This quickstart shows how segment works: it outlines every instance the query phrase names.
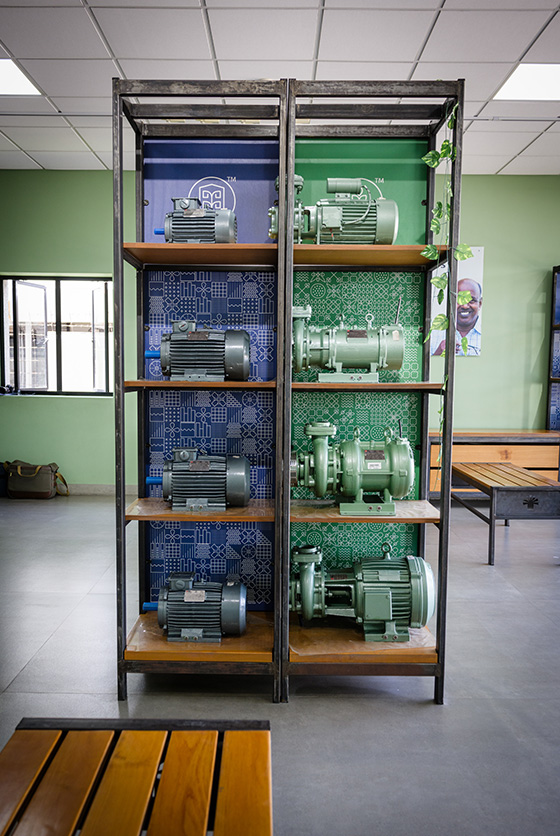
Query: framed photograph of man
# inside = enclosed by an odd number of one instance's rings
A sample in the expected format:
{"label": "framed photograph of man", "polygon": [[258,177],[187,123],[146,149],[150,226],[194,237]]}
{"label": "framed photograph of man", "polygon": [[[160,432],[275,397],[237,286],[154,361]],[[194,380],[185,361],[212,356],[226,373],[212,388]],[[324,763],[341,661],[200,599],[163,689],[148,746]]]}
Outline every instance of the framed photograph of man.
{"label": "framed photograph of man", "polygon": [[[479,356],[481,351],[482,312],[483,298],[483,265],[484,247],[471,247],[473,257],[457,263],[458,267],[458,293],[470,292],[470,298],[466,302],[465,297],[461,297],[461,304],[457,304],[456,311],[456,332],[455,351],[457,356]],[[447,349],[447,331],[437,331],[433,330],[431,335],[430,344],[430,353],[434,356],[441,356]],[[438,289],[432,284],[432,320],[439,314],[445,314],[447,307],[447,295],[445,291],[443,301],[438,302]],[[445,268],[441,268],[441,273],[445,272]]]}

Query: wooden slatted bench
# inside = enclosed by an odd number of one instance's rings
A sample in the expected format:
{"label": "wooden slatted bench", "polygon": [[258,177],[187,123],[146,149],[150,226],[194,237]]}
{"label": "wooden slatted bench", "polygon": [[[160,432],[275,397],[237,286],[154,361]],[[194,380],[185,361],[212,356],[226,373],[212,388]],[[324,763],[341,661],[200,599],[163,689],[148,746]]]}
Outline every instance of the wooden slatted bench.
{"label": "wooden slatted bench", "polygon": [[145,830],[148,836],[203,836],[210,832],[217,836],[272,836],[270,729],[268,722],[135,721],[23,719],[0,754],[0,836],[14,831],[19,836],[71,836],[78,830],[82,836],[137,836]]}
{"label": "wooden slatted bench", "polygon": [[489,525],[488,563],[494,566],[495,534],[495,521],[504,519],[507,526],[510,519],[552,519],[560,517],[560,482],[509,463],[454,463],[452,466],[453,474],[490,497],[490,511],[488,517],[471,503],[452,490],[450,496]]}

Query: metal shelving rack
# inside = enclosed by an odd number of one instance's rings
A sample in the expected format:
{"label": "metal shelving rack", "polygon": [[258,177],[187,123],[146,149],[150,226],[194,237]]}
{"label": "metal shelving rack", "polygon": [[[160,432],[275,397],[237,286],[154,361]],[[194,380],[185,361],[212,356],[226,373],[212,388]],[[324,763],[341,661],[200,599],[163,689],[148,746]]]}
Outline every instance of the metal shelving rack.
{"label": "metal shelving rack", "polygon": [[[303,661],[290,648],[289,606],[290,550],[290,518],[321,521],[321,509],[292,505],[290,493],[291,411],[293,391],[311,386],[291,382],[292,276],[294,270],[419,270],[428,277],[435,264],[421,257],[419,246],[346,247],[294,245],[293,227],[295,144],[298,137],[423,138],[433,150],[437,135],[454,106],[458,104],[452,142],[457,149],[451,172],[453,194],[448,246],[451,252],[458,242],[463,81],[419,82],[212,82],[126,81],[114,79],[113,91],[115,374],[117,612],[118,698],[126,699],[128,672],[240,673],[273,675],[273,701],[288,701],[289,675],[406,675],[435,677],[435,702],[443,703],[445,663],[445,634],[449,529],[454,354],[450,353],[445,358],[445,387],[429,381],[429,346],[424,345],[421,382],[362,384],[363,391],[414,391],[422,403],[419,500],[405,503],[403,520],[419,525],[421,555],[426,523],[439,526],[437,620],[434,648],[407,648],[388,645],[357,659],[346,654]],[[143,311],[143,270],[158,265],[204,269],[269,269],[275,265],[278,278],[277,309],[277,371],[275,384],[246,384],[274,389],[276,413],[275,503],[255,510],[256,517],[274,519],[274,611],[270,628],[259,624],[254,645],[230,638],[218,655],[202,652],[188,654],[159,645],[142,646],[142,635],[154,636],[140,618],[127,640],[126,589],[126,526],[135,519],[141,527],[149,519],[186,519],[144,499],[144,419],[146,394],[153,388],[206,388],[199,385],[142,380],[143,335],[141,317],[138,332],[138,379],[125,381],[123,286],[125,259],[138,271],[137,308]],[[143,245],[143,140],[154,137],[183,138],[276,138],[279,146],[279,208],[278,245]],[[428,395],[443,396],[442,489],[440,512],[428,504]],[[136,136],[136,243],[124,245],[123,232],[122,120],[127,119]],[[138,500],[127,509],[125,495],[124,413],[127,392],[138,392]],[[449,343],[454,344],[454,305],[457,277],[455,259],[449,259]],[[429,225],[435,192],[435,173],[427,169],[426,243],[432,242]],[[429,329],[431,285],[425,280],[424,333]],[[144,597],[143,567],[147,557],[140,537],[140,603]],[[322,384],[343,391],[349,384]],[[258,124],[239,124],[239,120],[258,120]],[[201,124],[200,120],[221,120],[215,124]],[[242,103],[227,104],[231,98]]]}

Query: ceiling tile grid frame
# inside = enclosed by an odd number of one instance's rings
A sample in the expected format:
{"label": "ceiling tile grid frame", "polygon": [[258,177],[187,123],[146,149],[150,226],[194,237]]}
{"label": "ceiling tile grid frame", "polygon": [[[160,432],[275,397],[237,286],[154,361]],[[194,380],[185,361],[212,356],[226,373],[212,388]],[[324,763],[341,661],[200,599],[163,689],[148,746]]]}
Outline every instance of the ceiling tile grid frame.
{"label": "ceiling tile grid frame", "polygon": [[[67,165],[74,168],[82,155],[91,156],[90,166],[112,165],[106,151],[106,133],[89,133],[96,150],[91,152],[85,129],[106,128],[106,122],[86,121],[111,116],[110,78],[236,78],[399,79],[466,78],[465,173],[508,173],[522,169],[521,160],[530,159],[527,169],[550,166],[550,173],[556,173],[554,136],[550,128],[560,116],[560,102],[494,102],[491,97],[521,61],[557,61],[560,32],[560,3],[547,0],[517,0],[160,0],[0,0],[0,56],[12,56],[46,95],[39,97],[0,97],[0,137],[12,147],[9,131],[17,128],[13,150],[0,151],[0,165],[12,166],[19,157],[25,167],[42,151],[42,165],[59,166],[63,153],[75,153]],[[42,149],[26,150],[39,143],[36,128],[44,132]],[[54,150],[57,135],[62,143]],[[469,141],[469,133],[481,135]]]}

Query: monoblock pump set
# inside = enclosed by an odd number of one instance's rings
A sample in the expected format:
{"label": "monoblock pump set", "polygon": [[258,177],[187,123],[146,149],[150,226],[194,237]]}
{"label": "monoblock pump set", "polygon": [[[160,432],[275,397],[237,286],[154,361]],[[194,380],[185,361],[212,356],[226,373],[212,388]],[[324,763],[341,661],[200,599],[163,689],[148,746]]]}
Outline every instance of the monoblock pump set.
{"label": "monoblock pump set", "polygon": [[163,477],[147,477],[146,485],[162,485],[163,499],[172,503],[172,510],[180,510],[188,512],[207,511],[225,511],[228,506],[242,507],[248,505],[250,494],[250,463],[244,455],[209,455],[200,452],[195,448],[183,447],[173,449],[173,458],[164,463]]}
{"label": "monoblock pump set", "polygon": [[250,371],[250,337],[247,331],[240,329],[230,329],[223,331],[205,328],[197,329],[196,320],[173,321],[171,333],[162,334],[160,351],[152,350],[144,352],[147,359],[160,359],[162,374],[174,380],[226,381],[224,380],[243,381],[248,379]]}
{"label": "monoblock pump set", "polygon": [[414,463],[413,454],[408,440],[399,436],[394,437],[390,428],[384,429],[384,439],[380,442],[361,442],[359,428],[355,428],[353,438],[330,446],[328,442],[337,432],[336,426],[329,422],[315,422],[307,424],[303,432],[312,440],[312,451],[291,455],[291,485],[309,487],[319,499],[330,493],[338,496],[341,515],[373,516],[378,515],[395,515],[396,507],[393,498],[399,499],[407,495],[414,483]]}
{"label": "monoblock pump set", "polygon": [[247,590],[244,584],[233,582],[219,583],[194,581],[194,573],[178,572],[170,574],[168,584],[160,588],[157,611],[158,624],[167,634],[168,641],[213,642],[220,642],[223,635],[239,636],[246,631],[246,614]]}
{"label": "monoblock pump set", "polygon": [[179,197],[171,199],[173,203],[173,211],[166,214],[163,228],[154,228],[154,235],[164,235],[166,243],[235,243],[237,239],[237,219],[235,213],[228,209],[219,209],[215,210],[204,205],[197,197]]}
{"label": "monoblock pump set", "polygon": [[418,556],[393,557],[389,544],[383,544],[381,557],[366,557],[347,568],[328,571],[324,568],[322,550],[319,546],[307,545],[293,548],[291,558],[290,609],[300,614],[305,621],[332,616],[355,619],[363,627],[365,641],[404,642],[410,639],[409,628],[425,627],[435,610],[435,581],[430,565]]}
{"label": "monoblock pump set", "polygon": [[[326,178],[326,192],[335,196],[331,198],[320,199],[314,206],[304,206],[300,199],[296,197],[294,212],[294,231],[296,243],[367,245],[380,244],[393,244],[398,234],[398,208],[396,202],[384,198],[377,184],[366,178]],[[278,206],[274,205],[268,212],[270,221],[269,238],[278,239]],[[295,174],[294,183],[296,196],[302,191],[304,184],[304,178]],[[379,193],[379,198],[373,198],[368,184],[374,187]],[[277,177],[275,185],[277,192],[279,182]]]}
{"label": "monoblock pump set", "polygon": [[[318,380],[326,382],[379,382],[378,369],[398,370],[402,367],[404,352],[403,330],[398,321],[392,325],[374,326],[372,314],[366,315],[366,328],[349,327],[345,325],[342,316],[338,327],[318,327],[310,324],[312,313],[311,305],[293,307],[293,369],[295,373],[315,367],[331,370],[318,375]],[[343,369],[366,369],[362,372],[342,372]]]}

